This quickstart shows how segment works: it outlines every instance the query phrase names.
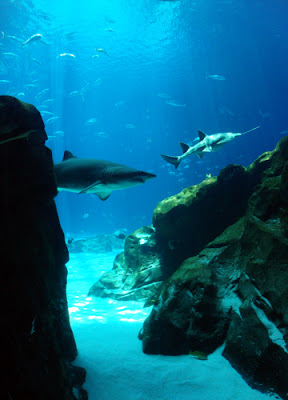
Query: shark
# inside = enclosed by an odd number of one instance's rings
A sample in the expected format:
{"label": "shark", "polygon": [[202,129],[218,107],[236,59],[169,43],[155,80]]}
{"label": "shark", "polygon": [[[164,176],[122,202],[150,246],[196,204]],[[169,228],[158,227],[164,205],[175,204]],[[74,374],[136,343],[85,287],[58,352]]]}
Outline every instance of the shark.
{"label": "shark", "polygon": [[62,162],[54,164],[54,168],[58,191],[68,191],[81,194],[84,193],[95,194],[103,201],[109,198],[112,192],[116,190],[120,190],[142,184],[151,179],[157,175],[139,170],[120,164],[105,160],[80,158],[73,155],[70,151],[65,150]]}
{"label": "shark", "polygon": [[161,154],[162,158],[169,163],[174,165],[177,169],[183,158],[187,157],[194,154],[201,158],[207,153],[218,151],[220,148],[237,137],[253,131],[260,128],[260,125],[247,131],[240,133],[226,132],[209,135],[206,134],[201,131],[198,131],[199,138],[199,142],[196,144],[191,146],[185,143],[180,143],[181,149],[182,147],[183,154],[179,156],[170,156]]}

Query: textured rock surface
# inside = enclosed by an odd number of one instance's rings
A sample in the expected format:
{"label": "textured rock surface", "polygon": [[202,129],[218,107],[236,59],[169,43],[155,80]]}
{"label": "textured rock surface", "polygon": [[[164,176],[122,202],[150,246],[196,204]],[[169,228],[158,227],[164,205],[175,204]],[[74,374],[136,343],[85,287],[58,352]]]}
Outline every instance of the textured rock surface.
{"label": "textured rock surface", "polygon": [[97,253],[103,253],[112,251],[120,249],[123,249],[124,239],[117,238],[114,234],[101,234],[103,235],[98,235],[94,237],[82,239],[78,239],[72,240],[70,239],[67,245],[70,253],[88,252]]}
{"label": "textured rock surface", "polygon": [[[42,399],[75,400],[75,390],[84,400],[85,392],[80,388],[85,378],[85,370],[79,367],[73,367],[71,361],[75,359],[77,352],[75,341],[70,327],[66,296],[66,282],[67,272],[65,264],[68,260],[68,254],[53,198],[57,192],[54,176],[51,151],[44,146],[46,135],[40,114],[34,107],[7,96],[0,96],[0,150],[1,186],[0,207],[1,212],[0,243],[1,261],[3,281],[2,288],[3,309],[2,320],[4,336],[3,340],[2,367],[4,377],[3,398],[18,400],[37,400]],[[29,137],[24,135],[31,128],[36,130]],[[16,140],[9,139],[22,136]]]}
{"label": "textured rock surface", "polygon": [[[155,211],[154,218],[156,237],[165,248],[171,239],[179,241],[180,246],[174,248],[175,256],[167,262],[172,263],[170,270],[176,269],[181,259],[185,257],[180,266],[165,283],[155,304],[139,335],[143,342],[143,350],[148,353],[183,354],[192,351],[212,352],[221,344],[226,343],[223,354],[251,385],[261,390],[275,390],[283,399],[288,399],[288,315],[288,206],[288,138],[283,138],[273,152],[267,152],[260,157],[247,169],[237,168],[235,176],[232,166],[226,180],[226,173],[221,172],[217,182],[213,179],[205,182],[200,186],[186,189],[181,194],[159,204]],[[218,180],[222,174],[222,192],[229,197],[224,206],[217,191]],[[236,180],[233,188],[229,183],[234,175]],[[191,244],[190,255],[188,250],[187,243]],[[204,217],[202,228],[200,215]],[[227,213],[223,222],[220,217]],[[237,180],[241,183],[237,189]]]}
{"label": "textured rock surface", "polygon": [[159,258],[159,249],[156,243],[155,236],[155,230],[150,227],[143,227],[127,237],[124,248],[124,252],[116,256],[112,270],[104,274],[99,281],[94,284],[89,291],[89,295],[104,297],[109,297],[118,299],[135,300],[146,298],[156,294],[162,282],[165,278]]}

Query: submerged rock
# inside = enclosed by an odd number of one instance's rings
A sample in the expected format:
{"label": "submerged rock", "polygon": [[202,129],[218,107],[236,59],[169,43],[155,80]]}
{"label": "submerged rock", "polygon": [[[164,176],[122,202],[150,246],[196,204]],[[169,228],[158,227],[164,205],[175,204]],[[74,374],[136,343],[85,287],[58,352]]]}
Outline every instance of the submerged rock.
{"label": "submerged rock", "polygon": [[109,297],[124,300],[142,300],[155,295],[160,287],[165,276],[159,257],[159,250],[155,238],[155,230],[148,226],[140,229],[129,235],[126,239],[123,252],[117,255],[114,261],[113,269],[105,273],[98,282],[93,285],[89,291],[89,295],[104,297]]}
{"label": "submerged rock", "polygon": [[70,253],[78,253],[82,252],[91,253],[89,252],[96,253],[104,253],[109,252],[123,248],[123,238],[118,237],[113,234],[100,234],[94,237],[79,239],[74,239],[70,237],[67,242],[67,245]]}
{"label": "submerged rock", "polygon": [[[274,151],[265,153],[247,168],[229,166],[220,173],[219,177],[207,180],[201,184],[184,190],[178,195],[165,200],[158,205],[155,211],[153,221],[156,231],[156,238],[160,254],[167,253],[162,259],[163,269],[175,271],[163,286],[150,315],[146,320],[139,336],[143,340],[143,352],[157,354],[188,354],[197,350],[208,355],[220,345],[225,343],[223,354],[251,385],[261,390],[273,390],[284,399],[288,398],[288,253],[288,138],[283,138]],[[174,256],[168,244],[170,239],[180,241],[179,247],[173,248]]]}

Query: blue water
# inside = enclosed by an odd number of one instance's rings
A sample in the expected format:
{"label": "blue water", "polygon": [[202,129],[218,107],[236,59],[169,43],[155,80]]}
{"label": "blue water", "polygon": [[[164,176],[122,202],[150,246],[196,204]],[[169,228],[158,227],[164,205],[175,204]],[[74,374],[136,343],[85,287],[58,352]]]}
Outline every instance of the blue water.
{"label": "blue water", "polygon": [[[47,145],[52,149],[54,162],[60,161],[66,148],[79,157],[102,158],[156,173],[158,177],[140,186],[113,193],[107,201],[101,202],[96,196],[60,193],[56,199],[62,226],[70,234],[91,234],[125,228],[130,232],[151,222],[153,210],[158,202],[190,185],[198,183],[208,174],[215,175],[229,163],[248,164],[265,151],[273,149],[278,141],[288,131],[287,92],[288,87],[287,28],[288,4],[286,0],[271,1],[249,0],[181,0],[177,1],[145,0],[108,0],[88,1],[0,0],[0,92],[18,97],[37,106],[42,111],[49,139]],[[163,161],[159,154],[180,155],[179,141],[187,142],[196,138],[198,129],[210,134],[218,132],[242,132],[261,124],[261,129],[236,139],[216,153],[208,154],[200,161],[194,156],[186,159],[177,170]],[[44,39],[24,47],[19,43],[37,33],[41,33]],[[223,76],[225,80],[212,79],[209,75]],[[76,57],[58,57],[64,53],[71,53]],[[176,102],[179,107],[167,104],[167,99]],[[46,122],[53,116],[60,117],[52,122]],[[50,90],[40,95],[45,88]]]}

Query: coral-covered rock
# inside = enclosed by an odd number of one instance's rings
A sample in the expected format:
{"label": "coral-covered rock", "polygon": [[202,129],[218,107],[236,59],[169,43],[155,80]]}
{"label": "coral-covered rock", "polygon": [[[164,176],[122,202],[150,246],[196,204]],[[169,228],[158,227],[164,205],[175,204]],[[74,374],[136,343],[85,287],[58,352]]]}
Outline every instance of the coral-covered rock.
{"label": "coral-covered rock", "polygon": [[156,238],[161,248],[163,263],[166,269],[172,273],[178,268],[182,261],[198,253],[212,240],[224,231],[227,227],[235,222],[245,214],[247,206],[248,200],[252,192],[255,182],[254,175],[246,170],[241,165],[229,165],[220,172],[218,178],[213,177],[208,179],[197,185],[186,188],[180,193],[164,200],[157,205],[154,211],[153,218],[153,225],[156,230]]}
{"label": "coral-covered rock", "polygon": [[155,230],[150,227],[143,227],[127,237],[124,248],[124,252],[116,256],[114,263],[113,269],[104,274],[99,281],[94,284],[89,291],[89,295],[114,298],[119,299],[133,300],[145,299],[150,296],[154,296],[157,292],[165,276],[159,257],[159,250],[155,238]]}
{"label": "coral-covered rock", "polygon": [[[178,269],[166,282],[149,317],[145,321],[140,337],[143,341],[143,349],[144,353],[163,354],[187,354],[192,351],[199,351],[208,354],[215,350],[224,340],[230,322],[232,305],[240,303],[233,291],[241,274],[242,266],[239,259],[239,255],[241,250],[239,242],[244,228],[244,220],[240,220],[229,228],[219,237],[196,256],[186,259]],[[234,258],[232,264],[230,260],[230,256]]]}
{"label": "coral-covered rock", "polygon": [[[172,249],[176,254],[180,247],[185,255],[189,254],[177,270],[182,254],[177,254],[170,261],[176,270],[165,283],[139,335],[143,342],[143,350],[148,353],[183,354],[191,351],[212,352],[221,344],[226,343],[223,354],[251,385],[261,390],[273,390],[284,399],[288,399],[288,314],[288,196],[288,138],[282,138],[274,151],[265,153],[246,169],[230,167],[220,174],[217,181],[213,179],[195,187],[189,188],[159,204],[154,213],[156,236],[162,246],[160,254],[171,239],[182,241],[183,245]],[[200,215],[204,216],[203,223],[204,227],[200,227]],[[211,209],[214,197],[216,199],[212,213]],[[191,245],[190,254],[187,244]],[[163,269],[166,261],[164,256]]]}
{"label": "coral-covered rock", "polygon": [[[10,399],[31,400],[75,400],[73,389],[83,394],[81,387],[86,373],[83,369],[73,367],[71,363],[77,355],[76,345],[69,321],[66,293],[66,284],[67,272],[65,264],[68,260],[68,254],[54,201],[57,190],[54,175],[51,151],[45,147],[46,135],[40,113],[36,108],[9,96],[0,96],[0,185],[1,189],[0,204],[1,215],[0,236],[0,246],[3,281],[1,294],[5,302],[1,316],[4,332],[2,359],[2,373],[5,396]],[[81,385],[75,376],[82,375]]]}

